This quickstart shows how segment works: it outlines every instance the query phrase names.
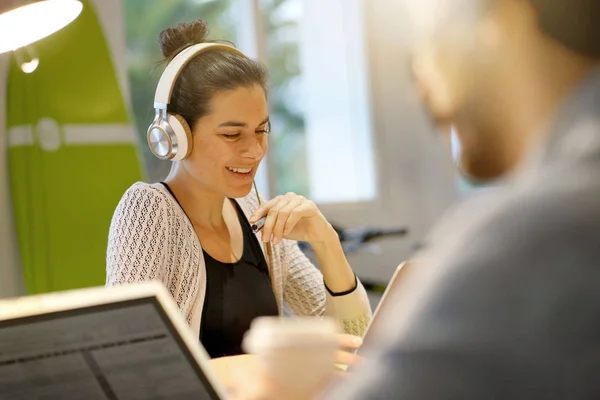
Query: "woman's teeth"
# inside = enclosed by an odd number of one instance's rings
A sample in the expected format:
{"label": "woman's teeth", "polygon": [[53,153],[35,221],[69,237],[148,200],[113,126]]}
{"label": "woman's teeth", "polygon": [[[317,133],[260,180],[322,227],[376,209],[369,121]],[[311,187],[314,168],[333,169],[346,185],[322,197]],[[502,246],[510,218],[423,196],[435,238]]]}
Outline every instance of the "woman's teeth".
{"label": "woman's teeth", "polygon": [[252,168],[233,168],[227,167],[228,170],[238,173],[246,174],[251,172],[252,170]]}

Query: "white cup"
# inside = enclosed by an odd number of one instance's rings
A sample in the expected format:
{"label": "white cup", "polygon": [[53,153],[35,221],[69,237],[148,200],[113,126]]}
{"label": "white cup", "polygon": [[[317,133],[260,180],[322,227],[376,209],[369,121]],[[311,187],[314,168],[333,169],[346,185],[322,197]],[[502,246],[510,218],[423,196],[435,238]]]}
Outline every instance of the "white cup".
{"label": "white cup", "polygon": [[276,382],[283,387],[289,388],[299,395],[314,393],[331,378],[334,372],[335,356],[339,346],[337,324],[333,319],[313,317],[261,317],[254,320],[244,338],[243,347],[246,352],[257,355],[262,363],[266,373]]}

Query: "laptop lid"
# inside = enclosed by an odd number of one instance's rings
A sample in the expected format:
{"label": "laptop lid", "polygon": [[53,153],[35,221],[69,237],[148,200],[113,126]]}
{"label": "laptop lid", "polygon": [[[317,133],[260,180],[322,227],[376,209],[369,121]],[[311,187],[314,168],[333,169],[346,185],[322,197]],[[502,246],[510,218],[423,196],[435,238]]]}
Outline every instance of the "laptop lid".
{"label": "laptop lid", "polygon": [[125,400],[175,399],[218,400],[227,398],[225,392],[210,369],[208,356],[185,322],[170,295],[160,283],[142,283],[109,288],[95,288],[17,298],[0,301],[0,399],[48,399]]}
{"label": "laptop lid", "polygon": [[[385,314],[384,309],[386,309],[389,305],[390,294],[395,292],[395,291],[400,285],[403,279],[400,279],[407,270],[408,266],[412,264],[411,262],[403,262],[397,267],[384,292],[376,308],[370,323],[363,336],[363,346],[360,348],[365,348],[369,346],[373,336],[376,336],[376,331],[381,328],[381,326],[385,324],[384,318],[381,314]],[[360,353],[360,350],[356,353]]]}

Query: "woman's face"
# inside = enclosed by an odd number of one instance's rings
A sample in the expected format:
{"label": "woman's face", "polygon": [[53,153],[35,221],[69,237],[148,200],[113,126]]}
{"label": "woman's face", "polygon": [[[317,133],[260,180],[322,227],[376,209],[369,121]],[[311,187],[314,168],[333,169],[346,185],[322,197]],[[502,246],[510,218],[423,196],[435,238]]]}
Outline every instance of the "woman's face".
{"label": "woman's face", "polygon": [[245,197],[252,188],[252,183],[258,167],[268,148],[267,136],[269,128],[268,108],[264,90],[258,85],[250,87],[241,87],[233,90],[216,93],[211,100],[209,114],[199,119],[192,128],[193,140],[193,148],[191,153],[182,163],[192,180],[191,184],[198,184],[206,189],[231,198]]}

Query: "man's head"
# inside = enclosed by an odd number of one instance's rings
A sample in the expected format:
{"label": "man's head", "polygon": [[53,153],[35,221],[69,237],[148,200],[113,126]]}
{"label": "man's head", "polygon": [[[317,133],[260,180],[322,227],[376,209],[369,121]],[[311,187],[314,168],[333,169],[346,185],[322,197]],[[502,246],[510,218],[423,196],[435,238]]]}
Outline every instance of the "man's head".
{"label": "man's head", "polygon": [[466,174],[482,179],[496,178],[513,169],[528,151],[534,136],[546,127],[561,99],[600,57],[600,1],[595,0],[405,0],[414,32],[413,71],[422,96],[428,110],[440,126],[454,125],[462,144],[461,166]]}

